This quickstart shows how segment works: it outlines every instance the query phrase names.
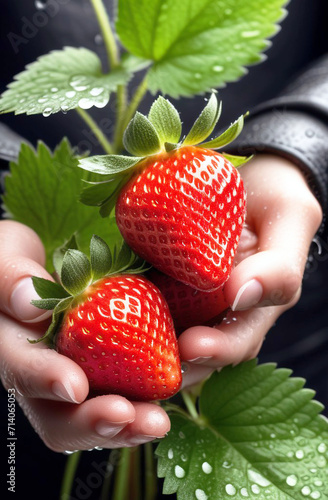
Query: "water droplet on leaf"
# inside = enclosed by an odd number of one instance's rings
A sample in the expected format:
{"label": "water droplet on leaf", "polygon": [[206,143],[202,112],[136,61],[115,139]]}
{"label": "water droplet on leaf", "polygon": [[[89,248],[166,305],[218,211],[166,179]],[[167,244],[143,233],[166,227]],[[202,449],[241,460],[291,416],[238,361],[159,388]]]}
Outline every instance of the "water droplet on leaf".
{"label": "water droplet on leaf", "polygon": [[185,471],[181,466],[177,465],[175,467],[175,476],[178,478],[183,478],[185,475]]}
{"label": "water droplet on leaf", "polygon": [[293,475],[291,475],[286,478],[286,483],[290,486],[292,487],[296,485],[297,483],[297,476]]}
{"label": "water droplet on leaf", "polygon": [[52,112],[52,108],[48,107],[44,109],[42,115],[43,113],[44,118],[45,117],[51,116],[50,115]]}
{"label": "water droplet on leaf", "polygon": [[327,449],[327,447],[325,443],[321,443],[318,447],[318,452],[321,453],[325,453]]}
{"label": "water droplet on leaf", "polygon": [[230,483],[226,485],[225,488],[226,493],[230,496],[232,496],[236,494],[236,488]]}
{"label": "water droplet on leaf", "polygon": [[78,103],[79,107],[81,107],[83,109],[89,109],[94,105],[93,101],[87,98],[81,98]]}
{"label": "water droplet on leaf", "polygon": [[90,95],[94,96],[94,97],[98,96],[104,92],[104,88],[100,87],[95,87],[90,90]]}
{"label": "water droplet on leaf", "polygon": [[269,486],[271,483],[259,473],[255,471],[251,470],[248,470],[248,476],[249,480],[261,486],[266,487],[264,486]]}
{"label": "water droplet on leaf", "polygon": [[202,469],[205,474],[209,474],[211,473],[213,469],[211,465],[207,462],[203,462],[202,467]]}
{"label": "water droplet on leaf", "polygon": [[196,499],[199,500],[208,500],[208,497],[204,491],[205,490],[200,489],[196,489],[195,494]]}

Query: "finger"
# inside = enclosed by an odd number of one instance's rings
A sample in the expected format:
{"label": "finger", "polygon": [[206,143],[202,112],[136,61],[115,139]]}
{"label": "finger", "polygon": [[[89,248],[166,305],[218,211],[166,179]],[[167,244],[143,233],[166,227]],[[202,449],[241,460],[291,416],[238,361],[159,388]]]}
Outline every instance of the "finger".
{"label": "finger", "polygon": [[[308,188],[302,175],[295,167],[291,166],[280,173],[284,176],[283,186],[277,186],[274,182],[270,189],[259,190],[257,196],[250,196],[248,204],[248,222],[258,236],[258,247],[257,252],[241,261],[234,269],[225,287],[225,296],[233,310],[243,310],[258,305],[276,305],[289,303],[297,292],[301,284],[311,242],[320,224],[322,217],[322,213],[318,203]],[[278,166],[276,182],[278,184],[280,171]]]}
{"label": "finger", "polygon": [[35,291],[32,283],[31,276],[37,276],[52,280],[52,277],[44,270],[45,260],[45,253],[42,243],[34,231],[26,226],[14,221],[0,221],[0,276],[3,277],[0,290],[0,310],[22,321],[30,322],[39,321],[51,315],[51,312],[38,309],[30,303],[32,299],[37,299],[39,298]]}
{"label": "finger", "polygon": [[129,446],[136,446],[152,440],[156,438],[162,438],[170,429],[170,419],[164,410],[156,404],[150,403],[134,402],[133,405],[136,412],[134,421],[130,424],[119,434],[115,437],[114,442],[116,447]]}
{"label": "finger", "polygon": [[[293,303],[287,305],[263,308],[256,308],[249,310],[235,313],[230,311],[220,325],[213,328],[202,326],[190,328],[181,334],[178,340],[181,359],[189,364],[192,368],[196,365],[198,367],[216,369],[231,364],[236,364],[256,356],[268,331],[284,311],[293,305]],[[186,370],[184,377],[184,385],[188,385],[198,380],[191,369],[191,378]]]}
{"label": "finger", "polygon": [[42,329],[47,327],[41,323],[38,327],[40,332],[34,327],[17,322],[8,316],[0,313],[0,320],[1,326],[0,333],[1,353],[0,368],[2,381],[5,388],[14,387],[21,395],[31,398],[38,398],[79,403],[87,397],[89,390],[88,380],[83,370],[74,362],[68,358],[47,347],[43,343],[35,344],[29,343],[27,339],[37,339]]}
{"label": "finger", "polygon": [[131,402],[118,395],[108,395],[90,399],[78,405],[40,400],[40,399],[17,398],[30,422],[46,445],[51,449],[58,452],[90,449],[96,447],[116,447],[113,439],[118,433],[134,420],[136,412]]}

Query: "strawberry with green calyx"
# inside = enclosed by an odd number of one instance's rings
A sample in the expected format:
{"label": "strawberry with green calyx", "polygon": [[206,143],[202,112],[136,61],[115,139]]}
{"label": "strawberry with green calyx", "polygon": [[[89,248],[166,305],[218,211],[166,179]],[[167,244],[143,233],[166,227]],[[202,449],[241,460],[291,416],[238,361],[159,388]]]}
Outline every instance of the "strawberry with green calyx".
{"label": "strawberry with green calyx", "polygon": [[100,205],[102,215],[109,213],[116,203],[116,220],[122,235],[134,252],[164,273],[197,289],[204,291],[213,291],[222,286],[229,277],[245,218],[246,206],[246,195],[241,177],[235,167],[247,162],[248,158],[219,154],[213,150],[227,146],[242,130],[244,117],[242,116],[217,138],[204,142],[214,129],[220,116],[221,108],[214,93],[183,141],[180,141],[181,125],[179,114],[170,102],[160,96],[153,104],[147,117],[137,112],[125,131],[124,146],[134,157],[109,155],[92,157],[80,161],[79,166],[94,173],[104,176],[101,184],[91,184],[82,194],[82,201],[89,204]]}
{"label": "strawberry with green calyx", "polygon": [[72,359],[84,370],[88,379],[91,393],[96,394],[117,393],[132,400],[145,401],[170,398],[179,390],[181,383],[181,369],[177,342],[172,319],[168,306],[159,289],[139,273],[145,271],[145,262],[141,262],[124,243],[117,257],[113,258],[107,244],[99,237],[93,236],[90,246],[90,259],[77,249],[68,249],[63,256],[60,273],[62,285],[40,278],[33,278],[33,282],[40,299],[32,302],[35,306],[45,309],[54,309],[52,322],[48,330],[41,339],[60,353]]}
{"label": "strawberry with green calyx", "polygon": [[146,277],[160,290],[168,305],[173,319],[176,332],[179,334],[186,329],[194,326],[205,325],[211,326],[219,321],[225,311],[230,307],[226,301],[222,287],[212,292],[204,292],[191,287],[179,281],[152,268],[151,270],[146,273]]}

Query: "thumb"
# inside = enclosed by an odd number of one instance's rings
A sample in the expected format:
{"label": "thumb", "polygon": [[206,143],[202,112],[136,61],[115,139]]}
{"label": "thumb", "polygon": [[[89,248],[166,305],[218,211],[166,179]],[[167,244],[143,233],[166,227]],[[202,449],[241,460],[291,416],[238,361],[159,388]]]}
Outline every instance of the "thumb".
{"label": "thumb", "polygon": [[37,308],[31,304],[31,300],[39,298],[34,289],[31,277],[36,276],[52,280],[52,278],[43,267],[45,263],[45,252],[41,241],[35,232],[25,225],[12,221],[0,221],[0,275],[2,279],[0,290],[0,310],[10,315],[18,320],[26,322],[37,322],[51,316],[51,311],[45,311]]}

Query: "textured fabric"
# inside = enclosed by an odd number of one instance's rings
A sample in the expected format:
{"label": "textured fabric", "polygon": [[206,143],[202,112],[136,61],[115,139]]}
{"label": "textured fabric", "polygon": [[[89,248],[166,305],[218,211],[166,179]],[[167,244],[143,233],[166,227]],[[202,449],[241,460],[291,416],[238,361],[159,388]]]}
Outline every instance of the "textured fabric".
{"label": "textured fabric", "polygon": [[327,231],[328,191],[328,126],[318,119],[303,112],[276,109],[264,112],[249,119],[240,138],[228,150],[236,154],[247,155],[258,153],[266,153],[277,154],[290,160],[300,168],[305,176],[309,185],[322,207],[324,214],[324,219],[319,233],[324,235]]}
{"label": "textured fabric", "polygon": [[6,126],[0,122],[0,161],[4,161],[6,162],[16,160],[19,153],[20,146],[22,142],[26,142],[26,140]]}
{"label": "textured fabric", "polygon": [[287,87],[281,95],[258,106],[253,109],[241,135],[233,144],[230,151],[240,154],[267,153],[277,154],[289,159],[299,166],[306,178],[310,187],[320,203],[324,213],[324,220],[319,232],[322,236],[327,234],[328,191],[328,55],[316,62]]}

